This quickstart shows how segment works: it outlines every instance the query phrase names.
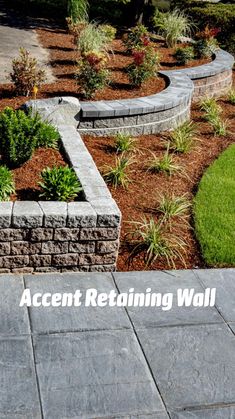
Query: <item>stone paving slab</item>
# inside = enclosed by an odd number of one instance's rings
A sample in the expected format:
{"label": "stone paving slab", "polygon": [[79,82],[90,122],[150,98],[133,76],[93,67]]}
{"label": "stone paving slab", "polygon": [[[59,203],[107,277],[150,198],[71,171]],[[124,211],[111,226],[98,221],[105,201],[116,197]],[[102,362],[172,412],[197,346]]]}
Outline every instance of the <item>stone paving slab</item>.
{"label": "stone paving slab", "polygon": [[0,418],[31,419],[40,419],[41,417],[40,407],[35,374],[31,343],[31,337],[0,337],[0,412]]}
{"label": "stone paving slab", "polygon": [[171,419],[234,419],[235,417],[235,406],[231,406],[229,407],[213,408],[209,409],[205,409],[190,411],[179,412],[175,413],[171,413]]}
{"label": "stone paving slab", "polygon": [[20,308],[19,304],[24,288],[23,282],[23,278],[15,275],[5,275],[0,277],[0,335],[16,335],[30,334],[29,323],[27,311],[27,307]]}
{"label": "stone paving slab", "polygon": [[[125,311],[123,308],[113,307],[84,307],[83,303],[80,307],[33,307],[29,308],[33,334],[34,333],[72,332],[74,331],[116,329],[130,328],[131,326]],[[30,288],[32,294],[37,292],[46,293],[44,292],[55,293],[73,293],[77,290],[81,291],[83,295],[80,302],[84,302],[84,297],[87,289],[92,288],[97,289],[99,293],[104,292],[109,293],[115,286],[111,274],[101,273],[80,273],[60,275],[56,274],[47,274],[38,276],[32,275],[25,275],[26,288]]]}
{"label": "stone paving slab", "polygon": [[201,282],[206,287],[210,287],[212,286],[217,288],[217,294],[216,305],[218,309],[226,321],[235,322],[235,269],[212,269],[210,270],[197,270],[196,273],[197,276]]}
{"label": "stone paving slab", "polygon": [[171,310],[167,311],[163,311],[161,307],[128,307],[127,310],[131,319],[134,324],[135,328],[142,328],[158,326],[191,324],[212,323],[223,323],[223,320],[215,308],[207,307],[177,307],[177,289],[182,288],[194,289],[196,293],[204,293],[204,289],[196,277],[193,271],[179,271],[171,272],[157,271],[155,272],[145,272],[147,273],[140,272],[114,273],[114,277],[118,288],[120,292],[128,292],[129,289],[134,288],[135,292],[145,292],[150,287],[152,292],[161,293],[161,294],[170,293],[174,293],[173,302],[173,306]]}
{"label": "stone paving slab", "polygon": [[133,332],[124,331],[94,332],[84,332],[79,334],[40,336],[34,337],[35,352],[37,368],[41,390],[42,404],[45,419],[64,418],[94,418],[115,417],[116,413],[125,415],[132,414],[158,413],[164,412],[164,408],[143,356]]}
{"label": "stone paving slab", "polygon": [[142,330],[138,331],[138,335],[152,371],[157,382],[162,396],[168,408],[174,410],[174,409],[204,406],[204,407],[217,404],[233,403],[235,398],[235,337],[226,324],[209,325],[205,325],[166,327]]}

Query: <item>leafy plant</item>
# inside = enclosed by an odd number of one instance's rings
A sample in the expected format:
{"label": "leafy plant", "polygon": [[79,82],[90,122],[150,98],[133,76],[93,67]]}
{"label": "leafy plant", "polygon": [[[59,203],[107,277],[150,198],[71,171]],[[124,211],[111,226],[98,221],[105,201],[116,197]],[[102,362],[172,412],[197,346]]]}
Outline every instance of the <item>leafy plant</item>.
{"label": "leafy plant", "polygon": [[170,176],[176,172],[181,171],[182,169],[175,161],[175,157],[173,154],[169,154],[169,146],[167,150],[165,153],[162,157],[158,157],[153,153],[151,151],[152,157],[148,163],[148,170],[154,173],[164,172],[166,174]]}
{"label": "leafy plant", "polygon": [[117,157],[116,160],[115,166],[106,166],[104,169],[103,177],[108,184],[112,184],[116,189],[119,185],[120,186],[127,188],[129,183],[130,183],[130,179],[126,172],[127,168],[132,164],[134,163],[133,159],[129,158],[124,155],[120,156],[122,157]]}
{"label": "leafy plant", "polygon": [[215,117],[210,119],[209,122],[209,123],[212,127],[214,131],[214,135],[219,136],[226,136],[228,132],[228,122],[223,120],[218,116]]}
{"label": "leafy plant", "polygon": [[228,94],[228,99],[229,103],[232,103],[230,104],[235,105],[235,89],[231,89]]}
{"label": "leafy plant", "polygon": [[175,47],[180,37],[190,35],[192,27],[188,17],[183,13],[176,9],[171,12],[166,13],[156,14],[153,20],[154,24],[158,31],[158,33],[164,36],[166,43],[168,47]]}
{"label": "leafy plant", "polygon": [[9,169],[5,166],[0,166],[0,201],[8,201],[10,197],[11,194],[15,192],[15,186],[12,174]]}
{"label": "leafy plant", "polygon": [[195,142],[196,130],[196,126],[193,122],[189,121],[187,121],[173,131],[170,135],[170,144],[169,142],[170,149],[174,150],[175,152],[182,153],[188,153],[193,147]]}
{"label": "leafy plant", "polygon": [[175,196],[174,194],[170,195],[161,195],[156,207],[156,210],[162,214],[163,218],[164,221],[169,220],[172,218],[176,217],[181,219],[185,219],[187,213],[191,206],[191,204],[188,199],[186,195],[179,196]]}
{"label": "leafy plant", "polygon": [[38,183],[42,190],[41,197],[51,201],[70,201],[75,199],[82,190],[82,187],[73,169],[72,169],[67,166],[63,167],[46,168],[42,171],[41,175],[42,181]]}
{"label": "leafy plant", "polygon": [[194,51],[198,58],[209,58],[215,53],[218,48],[218,43],[216,39],[212,39],[206,40],[207,39],[203,39],[197,41],[194,46]]}
{"label": "leafy plant", "polygon": [[70,17],[65,19],[67,20],[66,21],[68,26],[68,30],[71,35],[73,35],[74,45],[76,45],[77,46],[79,38],[81,33],[88,24],[87,20],[74,22]]}
{"label": "leafy plant", "polygon": [[211,97],[207,97],[200,102],[200,109],[206,113],[205,118],[206,120],[210,120],[212,115],[212,117],[219,116],[222,111],[222,109],[219,104],[218,104],[216,99]]}
{"label": "leafy plant", "polygon": [[194,59],[194,48],[190,46],[186,47],[183,47],[177,48],[174,54],[174,56],[179,64],[184,65],[188,63],[190,61]]}
{"label": "leafy plant", "polygon": [[131,137],[130,135],[123,133],[118,133],[115,137],[114,141],[115,143],[115,148],[118,153],[128,152],[133,150],[135,146],[136,140]]}
{"label": "leafy plant", "polygon": [[131,52],[132,50],[137,48],[140,47],[145,47],[149,45],[150,44],[150,40],[148,30],[144,25],[140,24],[130,29],[128,33],[124,35],[123,40],[124,43],[126,47],[127,52]]}
{"label": "leafy plant", "polygon": [[106,38],[108,43],[112,42],[115,38],[117,31],[113,26],[106,24],[104,25],[100,25],[99,27],[101,32],[103,32]]}
{"label": "leafy plant", "polygon": [[129,236],[133,244],[133,249],[130,256],[130,259],[140,255],[142,253],[144,253],[144,260],[147,266],[151,265],[158,259],[165,259],[169,266],[175,267],[175,259],[180,258],[183,262],[183,258],[182,254],[185,249],[185,245],[184,241],[177,236],[172,234],[167,231],[166,227],[163,223],[159,221],[155,221],[153,217],[149,219],[144,218],[139,222],[133,222],[131,223],[137,227],[129,234]]}
{"label": "leafy plant", "polygon": [[14,59],[12,62],[12,71],[10,75],[11,79],[15,86],[16,93],[19,95],[28,96],[32,92],[34,88],[39,89],[45,81],[45,71],[39,68],[36,58],[31,57],[29,52],[25,48],[20,48],[19,53],[19,57]]}
{"label": "leafy plant", "polygon": [[88,18],[88,9],[89,5],[88,0],[68,0],[68,5],[67,7],[68,11],[68,15],[73,23],[75,23],[86,20],[87,22]]}
{"label": "leafy plant", "polygon": [[100,26],[95,23],[88,23],[81,32],[79,37],[77,47],[78,45],[78,49],[82,56],[89,55],[90,53],[99,54],[103,54],[107,52],[108,46],[109,41],[108,41],[106,33],[102,30]]}
{"label": "leafy plant", "polygon": [[56,149],[58,146],[58,144],[60,137],[58,130],[52,125],[50,123],[42,121],[41,120],[39,115],[37,115],[36,119],[35,117],[35,122],[37,125],[36,138],[35,147],[38,148],[42,147],[47,148],[52,148]]}
{"label": "leafy plant", "polygon": [[78,68],[76,76],[78,83],[83,93],[86,98],[92,98],[97,90],[104,88],[108,84],[109,80],[109,71],[105,68],[106,62],[106,56],[102,53],[98,53],[92,52],[87,54],[82,57],[78,64]]}
{"label": "leafy plant", "polygon": [[159,64],[159,56],[157,52],[151,47],[140,47],[132,51],[133,61],[127,68],[128,76],[132,85],[136,87],[140,87],[144,82],[155,75],[157,71]]}

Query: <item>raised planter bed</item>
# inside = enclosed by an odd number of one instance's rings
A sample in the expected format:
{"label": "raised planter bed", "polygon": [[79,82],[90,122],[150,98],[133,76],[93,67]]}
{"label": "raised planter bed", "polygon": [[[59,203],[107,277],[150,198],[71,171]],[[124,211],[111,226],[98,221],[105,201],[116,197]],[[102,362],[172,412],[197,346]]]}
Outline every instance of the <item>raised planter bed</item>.
{"label": "raised planter bed", "polygon": [[66,203],[62,202],[42,202],[30,201],[0,202],[0,272],[28,272],[63,271],[67,270],[80,271],[111,271],[115,269],[118,252],[121,214],[106,185],[98,171],[94,162],[83,142],[73,123],[74,115],[79,104],[77,99],[64,99],[29,103],[45,117],[50,115],[50,119],[58,128],[66,157],[75,171],[82,185],[86,201]]}

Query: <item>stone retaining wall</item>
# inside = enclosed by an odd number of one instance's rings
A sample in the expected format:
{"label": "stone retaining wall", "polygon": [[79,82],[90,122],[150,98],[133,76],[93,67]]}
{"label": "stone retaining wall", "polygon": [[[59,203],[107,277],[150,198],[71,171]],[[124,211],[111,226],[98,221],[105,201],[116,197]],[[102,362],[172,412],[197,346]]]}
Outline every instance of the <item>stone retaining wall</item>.
{"label": "stone retaining wall", "polygon": [[31,201],[5,202],[0,202],[0,273],[7,272],[22,272],[87,271],[115,271],[118,252],[121,218],[121,214],[104,181],[99,173],[93,160],[76,129],[72,124],[75,112],[79,103],[72,99],[67,98],[59,103],[57,99],[46,101],[32,102],[28,104],[39,110],[43,116],[50,115],[50,119],[58,127],[66,156],[77,175],[83,187],[84,193],[84,201],[67,203],[55,202],[35,202]]}
{"label": "stone retaining wall", "polygon": [[219,96],[229,90],[232,84],[232,68],[234,63],[234,59],[232,55],[222,50],[218,50],[215,55],[214,59],[211,63],[201,66],[177,70],[159,72],[160,76],[165,77],[169,85],[166,89],[159,93],[147,97],[125,100],[82,102],[79,117],[78,128],[79,132],[98,136],[115,134],[121,131],[133,135],[152,134],[157,133],[174,128],[190,118],[190,109],[192,100],[198,100],[206,96]]}

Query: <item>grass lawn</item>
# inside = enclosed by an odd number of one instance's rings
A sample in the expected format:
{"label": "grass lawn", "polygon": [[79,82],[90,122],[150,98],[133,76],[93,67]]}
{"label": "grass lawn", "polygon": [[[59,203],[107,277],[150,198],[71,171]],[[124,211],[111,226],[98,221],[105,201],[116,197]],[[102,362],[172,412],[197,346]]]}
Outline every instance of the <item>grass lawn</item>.
{"label": "grass lawn", "polygon": [[210,266],[226,266],[231,265],[235,266],[235,145],[231,145],[210,167],[206,172],[200,183],[198,192],[195,199],[194,207],[196,234],[201,247],[202,254],[206,263]]}

